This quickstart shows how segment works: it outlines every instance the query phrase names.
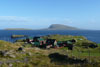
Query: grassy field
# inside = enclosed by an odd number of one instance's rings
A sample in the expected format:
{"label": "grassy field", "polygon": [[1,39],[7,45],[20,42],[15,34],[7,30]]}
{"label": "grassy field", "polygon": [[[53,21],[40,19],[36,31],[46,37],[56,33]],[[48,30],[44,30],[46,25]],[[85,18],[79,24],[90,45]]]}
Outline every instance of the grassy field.
{"label": "grassy field", "polygon": [[89,42],[90,43],[96,44],[96,43],[90,41],[85,38],[86,37],[80,36],[74,36],[68,35],[70,36],[64,35],[48,35],[50,36],[45,36],[42,38],[47,38],[56,39],[58,41],[64,41],[74,39],[75,39],[78,41],[74,44],[75,46],[73,50],[68,50],[68,48],[67,47],[56,49],[53,48],[49,49],[41,49],[36,47],[32,47],[31,44],[26,44],[28,45],[24,46],[22,51],[18,51],[18,48],[22,46],[25,43],[23,42],[19,42],[11,43],[4,41],[0,41],[0,51],[4,51],[7,50],[12,54],[10,55],[14,55],[16,57],[5,56],[0,55],[0,66],[2,67],[6,67],[10,66],[15,67],[100,67],[100,57],[99,59],[100,55],[100,43],[99,45],[98,43],[99,47],[95,48],[86,48],[82,47],[83,42],[87,43],[87,46]]}

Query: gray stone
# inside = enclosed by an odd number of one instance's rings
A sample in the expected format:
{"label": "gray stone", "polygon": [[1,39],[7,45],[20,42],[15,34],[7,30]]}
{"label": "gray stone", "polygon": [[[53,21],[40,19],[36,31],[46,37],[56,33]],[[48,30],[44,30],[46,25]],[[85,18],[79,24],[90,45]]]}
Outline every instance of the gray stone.
{"label": "gray stone", "polygon": [[16,56],[12,54],[7,55],[11,58],[16,58]]}
{"label": "gray stone", "polygon": [[9,51],[0,51],[0,55],[3,56],[7,56],[8,52]]}
{"label": "gray stone", "polygon": [[26,53],[30,56],[33,54],[29,52],[30,53]]}
{"label": "gray stone", "polygon": [[9,67],[13,67],[13,63],[12,65],[10,62]]}
{"label": "gray stone", "polygon": [[36,47],[34,48],[37,52],[38,51],[41,49]]}
{"label": "gray stone", "polygon": [[12,54],[14,53],[11,49],[11,51],[4,50],[6,51],[0,51],[0,55],[4,57],[8,57],[15,58],[16,56]]}

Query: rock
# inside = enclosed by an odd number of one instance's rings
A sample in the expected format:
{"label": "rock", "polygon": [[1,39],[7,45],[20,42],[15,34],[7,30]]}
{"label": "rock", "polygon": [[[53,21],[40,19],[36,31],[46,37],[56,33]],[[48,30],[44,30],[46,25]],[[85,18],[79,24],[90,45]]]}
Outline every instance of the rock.
{"label": "rock", "polygon": [[6,51],[0,51],[0,55],[3,57],[8,57],[15,58],[17,56],[13,55],[13,51],[9,51],[5,50]]}
{"label": "rock", "polygon": [[78,40],[82,40],[84,39],[80,39]]}
{"label": "rock", "polygon": [[12,54],[7,55],[11,58],[16,58],[16,56]]}
{"label": "rock", "polygon": [[0,51],[0,55],[3,56],[7,56],[8,52],[7,50],[5,51]]}
{"label": "rock", "polygon": [[13,67],[13,63],[12,65],[10,62],[9,67]]}
{"label": "rock", "polygon": [[29,56],[31,56],[33,54],[29,52],[29,53],[26,54]]}
{"label": "rock", "polygon": [[20,47],[19,46],[18,51],[23,51],[23,49],[24,48]]}
{"label": "rock", "polygon": [[28,54],[31,56],[33,54],[29,52]]}
{"label": "rock", "polygon": [[25,52],[27,51],[23,49],[23,52]]}
{"label": "rock", "polygon": [[14,53],[14,51],[12,50],[7,51],[10,53]]}
{"label": "rock", "polygon": [[39,48],[33,48],[37,51],[39,51],[41,49]]}

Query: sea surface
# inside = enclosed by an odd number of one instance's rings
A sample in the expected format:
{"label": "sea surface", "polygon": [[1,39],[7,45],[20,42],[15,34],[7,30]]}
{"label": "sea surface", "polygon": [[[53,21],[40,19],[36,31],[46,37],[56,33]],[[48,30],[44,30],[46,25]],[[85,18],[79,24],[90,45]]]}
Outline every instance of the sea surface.
{"label": "sea surface", "polygon": [[11,36],[12,35],[22,35],[35,36],[41,36],[55,34],[68,35],[81,36],[85,36],[87,39],[97,43],[100,43],[100,30],[0,30],[0,40],[3,40],[13,42],[17,40],[18,39],[24,39],[22,38],[16,38],[12,39]]}

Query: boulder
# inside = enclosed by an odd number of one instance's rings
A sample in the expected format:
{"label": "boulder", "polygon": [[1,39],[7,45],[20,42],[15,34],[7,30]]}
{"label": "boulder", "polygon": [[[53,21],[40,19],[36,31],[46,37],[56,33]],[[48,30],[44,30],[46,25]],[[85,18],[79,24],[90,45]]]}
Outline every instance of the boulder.
{"label": "boulder", "polygon": [[9,54],[8,57],[12,58],[16,58],[16,56],[12,54]]}
{"label": "boulder", "polygon": [[12,65],[10,62],[9,67],[13,67],[13,63]]}
{"label": "boulder", "polygon": [[27,55],[30,56],[33,54],[29,52],[28,51]]}
{"label": "boulder", "polygon": [[24,48],[20,47],[19,46],[18,51],[23,51],[23,49]]}

